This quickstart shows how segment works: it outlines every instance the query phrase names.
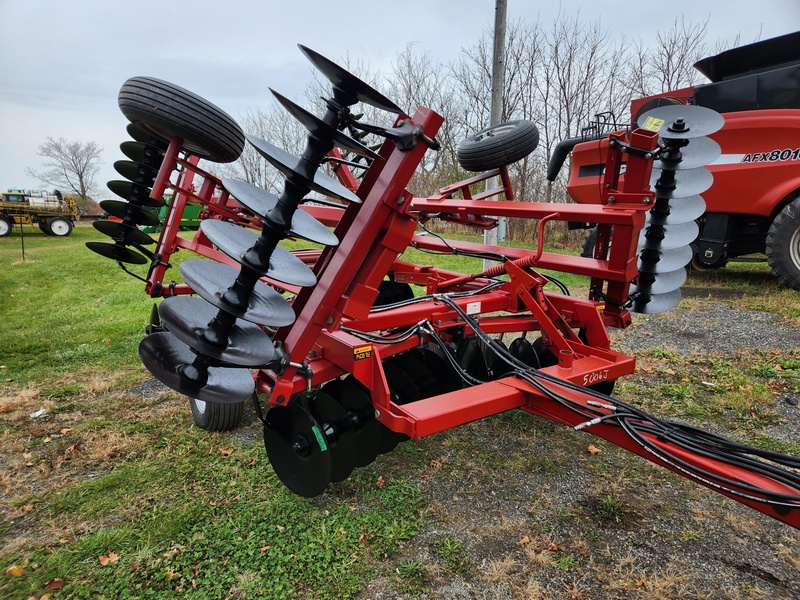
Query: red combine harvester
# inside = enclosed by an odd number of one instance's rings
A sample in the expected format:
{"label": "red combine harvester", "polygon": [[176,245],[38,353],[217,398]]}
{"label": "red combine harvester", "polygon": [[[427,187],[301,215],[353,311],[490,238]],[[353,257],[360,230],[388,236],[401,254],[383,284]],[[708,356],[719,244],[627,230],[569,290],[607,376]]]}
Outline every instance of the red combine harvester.
{"label": "red combine harvester", "polygon": [[[186,90],[157,79],[136,76],[124,83],[118,99],[134,141],[122,143],[122,151],[137,165],[122,200],[102,203],[121,222],[96,225],[113,240],[86,244],[127,270],[127,264],[149,264],[145,292],[163,298],[138,349],[143,363],[158,380],[189,398],[196,424],[207,430],[225,430],[238,425],[245,400],[251,399],[262,422],[267,455],[280,481],[300,496],[314,496],[404,440],[416,439],[503,411],[519,409],[601,437],[795,527],[800,527],[800,459],[739,444],[689,426],[663,421],[608,395],[617,379],[634,371],[634,358],[611,350],[606,327],[624,328],[631,323],[630,311],[659,312],[677,304],[694,227],[692,204],[710,182],[703,165],[717,153],[704,137],[722,126],[722,117],[707,108],[666,107],[649,114],[648,128],[612,138],[604,180],[604,205],[585,206],[516,201],[505,166],[532,151],[539,136],[531,122],[511,122],[469,137],[458,152],[480,174],[421,199],[405,189],[427,150],[437,150],[436,135],[443,118],[424,106],[409,115],[378,92],[323,56],[301,46],[302,53],[330,80],[333,89],[321,119],[275,92],[278,101],[309,130],[307,147],[299,159],[252,135],[246,140],[286,178],[280,197],[242,181],[215,177],[198,166],[199,159],[233,162],[243,150],[246,135],[227,114]],[[538,249],[530,251],[455,241],[418,233],[424,223],[438,218],[486,229],[500,216],[538,220]],[[563,255],[544,250],[549,222],[584,221],[602,224],[597,256],[590,258]],[[481,273],[462,274],[400,259],[408,247],[494,259],[498,264]],[[563,284],[540,269],[587,275],[592,283],[589,299],[571,297]],[[361,123],[349,110],[360,101],[398,116],[390,127]],[[203,223],[192,240],[177,236],[185,204],[202,204]],[[155,220],[148,208],[161,206],[166,193],[174,196],[157,243],[137,228]],[[173,255],[182,248],[199,256],[179,263],[182,282],[165,281]],[[287,237],[315,242],[320,249],[290,252],[277,244]],[[385,138],[377,153],[356,140],[363,131]],[[474,192],[498,176],[497,188]],[[337,180],[320,170],[322,163],[333,168]],[[627,166],[623,185],[618,177],[624,156]],[[306,198],[314,190],[325,199]]]}

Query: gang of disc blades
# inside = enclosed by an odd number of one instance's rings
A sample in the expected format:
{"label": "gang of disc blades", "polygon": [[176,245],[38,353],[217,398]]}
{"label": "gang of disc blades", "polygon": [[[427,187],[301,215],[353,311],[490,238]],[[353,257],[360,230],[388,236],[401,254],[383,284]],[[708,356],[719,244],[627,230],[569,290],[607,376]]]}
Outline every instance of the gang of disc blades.
{"label": "gang of disc blades", "polygon": [[307,130],[319,139],[326,140],[332,140],[333,144],[339,148],[360,155],[378,160],[381,156],[369,148],[333,127],[312,113],[270,88],[270,90],[283,107],[302,124],[306,127]]}
{"label": "gang of disc blades", "polygon": [[[678,104],[659,107],[644,113],[636,120],[636,126],[648,130],[658,132],[661,138],[683,140],[704,137],[714,133],[724,126],[724,118],[717,112],[708,108],[692,105],[682,105]],[[684,123],[682,128],[679,119]]]}
{"label": "gang of disc blades", "polygon": [[366,83],[320,54],[298,43],[299,48],[318,70],[325,75],[334,86],[353,97],[353,102],[360,101],[385,111],[395,114],[403,114],[402,109]]}
{"label": "gang of disc blades", "polygon": [[[215,245],[224,253],[242,264],[247,264],[243,258],[245,254],[255,243],[260,236],[251,230],[235,224],[211,219],[207,219],[201,222],[201,229],[211,242]],[[306,264],[282,247],[276,246],[269,259],[269,267],[263,274],[272,279],[290,285],[302,287],[316,285],[316,277]]]}
{"label": "gang of disc blades", "polygon": [[[721,148],[717,142],[707,137],[701,137],[692,140],[685,146],[666,152],[662,151],[659,159],[655,160],[653,164],[653,168],[678,170],[684,170],[702,167],[712,163],[721,156]],[[675,160],[679,152],[680,160]]]}
{"label": "gang of disc blades", "polygon": [[[699,232],[699,227],[695,221],[667,225],[660,225],[650,224],[645,226],[641,231],[638,242],[638,248],[640,252],[648,243],[653,244],[657,244],[660,249],[667,250],[689,245],[696,239]],[[652,231],[657,230],[663,226],[664,234],[663,240],[649,239],[647,237],[648,233]]]}
{"label": "gang of disc blades", "polygon": [[664,198],[668,199],[689,197],[703,193],[713,185],[713,176],[710,171],[704,167],[685,170],[674,171],[674,188],[666,186],[667,177],[662,178],[662,174],[670,171],[653,168],[650,181],[651,187],[655,192],[657,198]]}
{"label": "gang of disc blades", "polygon": [[117,160],[113,165],[115,170],[126,179],[147,186],[152,185],[156,169],[152,167],[143,164],[128,160]]}
{"label": "gang of disc blades", "polygon": [[104,200],[99,202],[99,205],[112,216],[122,219],[127,219],[136,225],[140,225],[158,227],[161,223],[157,215],[147,210],[140,206],[125,201],[117,200]]}
{"label": "gang of disc blades", "polygon": [[95,252],[103,256],[119,262],[130,264],[147,264],[150,260],[138,252],[119,244],[115,244],[104,242],[90,242],[85,243],[86,247]]}
{"label": "gang of disc blades", "polygon": [[201,298],[185,296],[170,296],[159,304],[159,315],[169,331],[183,343],[204,355],[231,365],[249,367],[264,366],[272,360],[275,354],[274,346],[268,335],[256,325],[248,322],[234,323],[227,333],[228,336],[224,346],[211,343],[202,336],[209,324],[217,315],[218,309]]}
{"label": "gang of disc blades", "polygon": [[264,425],[264,441],[268,458],[278,478],[293,492],[303,497],[313,497],[322,493],[330,481],[332,465],[331,456],[319,425],[307,411],[297,402],[291,402],[285,406],[274,406],[266,413]]}
{"label": "gang of disc blades", "polygon": [[112,238],[117,239],[123,243],[131,243],[141,245],[154,245],[156,242],[147,234],[135,227],[132,227],[119,222],[104,220],[99,220],[92,223],[93,227],[102,233]]}
{"label": "gang of disc blades", "polygon": [[[670,292],[681,287],[686,280],[687,276],[687,271],[683,266],[675,270],[655,275],[655,279],[650,286],[649,293],[656,294],[662,294]],[[640,286],[631,286],[630,293],[637,291]],[[640,272],[640,279],[642,274]]]}
{"label": "gang of disc blades", "polygon": [[378,455],[381,444],[382,426],[375,418],[375,409],[368,391],[354,376],[349,375],[345,380],[335,379],[323,386],[321,390],[334,398],[343,408],[352,422],[356,440],[356,455],[354,467],[362,467],[372,463]]}
{"label": "gang of disc blades", "polygon": [[136,204],[146,207],[158,208],[167,205],[163,199],[152,199],[150,196],[150,188],[145,185],[123,180],[112,180],[107,183],[107,187],[114,193],[126,200],[132,201]]}
{"label": "gang of disc blades", "polygon": [[[638,264],[639,270],[658,274],[667,273],[684,267],[689,264],[692,258],[693,250],[689,245],[667,250],[662,249],[658,250],[646,250],[641,248],[638,250],[640,257]],[[651,258],[657,258],[654,268],[651,264]],[[646,265],[645,269],[642,268]]]}
{"label": "gang of disc blades", "polygon": [[254,148],[272,165],[288,178],[293,176],[302,178],[311,190],[346,201],[358,204],[362,202],[360,198],[347,188],[320,170],[315,168],[312,181],[311,177],[296,168],[300,159],[264,140],[247,134],[247,139]]}
{"label": "gang of disc blades", "polygon": [[647,213],[646,224],[648,225],[654,222],[658,222],[665,225],[670,225],[679,223],[683,223],[696,220],[705,213],[706,207],[705,199],[698,195],[685,198],[676,198],[668,200],[669,214],[665,215],[658,212],[660,208],[659,204]]}
{"label": "gang of disc blades", "polygon": [[291,324],[295,319],[294,311],[286,299],[275,290],[261,281],[257,281],[248,298],[248,305],[242,309],[227,302],[223,297],[225,293],[234,283],[240,272],[237,268],[210,260],[198,259],[187,259],[179,265],[179,270],[186,283],[200,296],[213,305],[239,318],[268,327],[281,327]]}
{"label": "gang of disc blades", "polygon": [[139,354],[142,362],[151,374],[168,387],[186,396],[208,402],[224,404],[230,404],[242,402],[252,395],[255,385],[251,372],[244,368],[234,368],[213,366],[207,367],[205,381],[196,381],[183,374],[197,358],[194,352],[169,332],[159,332],[147,336],[139,344]]}
{"label": "gang of disc blades", "polygon": [[640,314],[656,314],[665,312],[675,307],[681,301],[681,293],[680,289],[676,289],[669,292],[660,294],[652,294],[646,302],[645,299],[637,299],[633,301],[631,311]]}
{"label": "gang of disc blades", "polygon": [[330,482],[338,482],[345,480],[353,471],[357,456],[357,442],[353,427],[344,408],[331,396],[322,390],[308,398],[308,408],[311,415],[316,421],[325,436],[331,459]]}
{"label": "gang of disc blades", "polygon": [[[259,187],[243,181],[224,177],[221,182],[226,191],[237,199],[236,200],[263,219],[278,203],[278,197]],[[336,246],[339,242],[333,232],[308,213],[301,210],[295,210],[292,217],[289,235],[328,246]]]}

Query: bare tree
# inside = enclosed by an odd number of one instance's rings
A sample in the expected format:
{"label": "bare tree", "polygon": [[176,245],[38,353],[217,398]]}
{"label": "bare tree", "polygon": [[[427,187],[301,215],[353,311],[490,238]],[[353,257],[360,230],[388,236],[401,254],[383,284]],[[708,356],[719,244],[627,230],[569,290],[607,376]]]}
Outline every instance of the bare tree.
{"label": "bare tree", "polygon": [[101,147],[95,142],[83,142],[79,140],[67,140],[62,137],[57,138],[47,137],[45,142],[38,147],[38,155],[46,159],[43,166],[42,170],[26,169],[27,173],[48,185],[79,196],[79,205],[85,207],[90,200],[90,196],[96,191],[95,177],[102,163],[100,159]]}

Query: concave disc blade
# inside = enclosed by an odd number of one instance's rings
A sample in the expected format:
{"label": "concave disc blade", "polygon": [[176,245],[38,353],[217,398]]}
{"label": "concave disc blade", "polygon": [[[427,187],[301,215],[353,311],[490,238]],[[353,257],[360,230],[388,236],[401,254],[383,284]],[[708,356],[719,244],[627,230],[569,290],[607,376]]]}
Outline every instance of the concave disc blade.
{"label": "concave disc blade", "polygon": [[465,369],[470,376],[481,381],[487,381],[490,379],[489,374],[489,366],[485,356],[481,349],[477,339],[472,337],[463,342],[459,348],[458,355],[459,363],[463,369]]}
{"label": "concave disc blade", "polygon": [[113,216],[124,220],[127,218],[129,222],[138,225],[158,227],[161,223],[157,215],[149,211],[144,208],[128,202],[117,200],[103,200],[98,204],[108,213]]}
{"label": "concave disc blade", "polygon": [[[243,181],[224,177],[221,181],[224,188],[242,204],[263,219],[276,205],[278,201],[277,197],[263,189]],[[292,217],[289,235],[325,245],[333,246],[338,245],[338,240],[332,231],[309,214],[301,210],[295,210]]]}
{"label": "concave disc blade", "polygon": [[134,243],[140,245],[152,245],[156,243],[149,235],[136,228],[118,222],[102,220],[92,222],[94,228],[106,235],[115,239],[119,239],[124,243]]}
{"label": "concave disc blade", "polygon": [[512,341],[509,348],[510,353],[518,360],[533,368],[540,368],[538,357],[533,348],[532,344],[525,337],[519,337]]}
{"label": "concave disc blade", "polygon": [[[665,294],[681,287],[686,280],[687,276],[686,268],[682,267],[675,270],[655,275],[655,280],[650,287],[649,293],[654,294]],[[646,286],[630,286],[631,294],[640,288],[646,289]]]}
{"label": "concave disc blade", "polygon": [[[681,198],[693,196],[702,193],[710,188],[713,184],[713,176],[704,166],[700,168],[674,171],[675,184],[673,188],[668,182],[668,177],[669,170],[653,169],[650,182],[651,187],[655,191],[657,198]],[[661,176],[666,172],[667,176]]]}
{"label": "concave disc blade", "polygon": [[395,365],[405,372],[415,383],[419,391],[421,398],[425,398],[438,395],[439,391],[438,383],[437,379],[428,367],[412,354],[408,353],[404,353],[388,359]]}
{"label": "concave disc blade", "polygon": [[108,188],[114,193],[118,195],[124,199],[145,207],[162,207],[167,203],[162,199],[154,199],[150,198],[150,189],[146,186],[131,181],[117,180],[112,180],[107,183]]}
{"label": "concave disc blade", "polygon": [[196,259],[187,259],[179,265],[179,270],[183,278],[197,294],[213,305],[231,314],[247,321],[270,327],[281,327],[291,324],[295,319],[294,311],[284,297],[263,282],[257,281],[248,298],[248,304],[243,310],[224,300],[224,294],[233,284],[240,272],[237,268],[210,260]]}
{"label": "concave disc blade", "polygon": [[323,391],[319,391],[308,399],[309,412],[318,423],[326,438],[331,459],[331,465],[330,482],[338,482],[345,480],[353,472],[357,455],[357,442],[353,427],[344,408],[332,397]]}
{"label": "concave disc blade", "polygon": [[[421,399],[421,394],[415,382],[401,369],[392,363],[385,361],[383,364],[383,368],[389,388],[391,399],[394,404],[400,405],[412,402]],[[394,431],[381,423],[381,441],[379,451],[380,455],[391,451],[401,442],[408,439],[406,435]]]}
{"label": "concave disc blade", "polygon": [[218,309],[201,298],[182,296],[171,296],[162,301],[159,307],[159,315],[169,331],[183,343],[204,355],[229,364],[239,366],[256,367],[265,365],[273,359],[275,353],[272,342],[266,333],[256,325],[248,322],[234,323],[227,334],[226,345],[222,346],[208,341],[202,336],[209,324],[217,315]]}
{"label": "concave disc blade", "polygon": [[669,225],[693,221],[702,216],[706,209],[706,204],[704,199],[698,195],[685,198],[676,198],[668,200],[669,214],[665,215],[661,214],[658,210],[660,205],[658,204],[648,212],[646,223],[648,224],[656,222]]}
{"label": "concave disc blade", "polygon": [[505,375],[512,370],[513,366],[503,357],[509,350],[501,340],[493,340],[492,345],[499,350],[499,352],[488,347],[484,344],[482,344],[490,371],[490,375],[492,379],[497,379]]}
{"label": "concave disc blade", "polygon": [[115,170],[124,178],[133,182],[148,186],[152,185],[156,169],[152,167],[143,164],[128,160],[117,160],[113,165]]}
{"label": "concave disc blade", "polygon": [[385,111],[396,114],[404,113],[397,105],[367,84],[330,60],[314,51],[302,45],[298,45],[300,49],[318,70],[324,74],[333,85],[354,98],[353,102],[360,101]]}
{"label": "concave disc blade", "polygon": [[661,138],[670,139],[690,139],[702,137],[712,134],[722,128],[724,124],[724,118],[717,112],[708,108],[691,105],[669,105],[656,108],[639,116],[636,122],[638,127],[658,132]]}
{"label": "concave disc blade", "polygon": [[[248,264],[243,258],[245,254],[255,243],[259,236],[251,230],[223,221],[207,219],[201,222],[201,229],[211,242],[227,255],[243,264]],[[311,270],[302,261],[280,246],[276,246],[269,260],[269,266],[263,274],[280,282],[301,287],[311,286],[316,283],[316,278]],[[248,265],[255,268],[257,265]]]}
{"label": "concave disc blade", "polygon": [[329,483],[332,465],[331,456],[319,425],[307,411],[297,402],[291,402],[286,406],[274,406],[266,413],[264,427],[264,438],[267,455],[278,478],[293,492],[304,497],[313,497],[322,493]]}
{"label": "concave disc blade", "polygon": [[[691,261],[693,252],[692,248],[689,245],[667,250],[661,249],[640,250],[639,270],[642,271],[643,263],[647,263],[647,272],[659,274],[666,273],[685,267]],[[654,268],[648,262],[654,259],[658,259]]]}
{"label": "concave disc blade", "polygon": [[127,158],[136,163],[142,163],[155,169],[158,169],[163,161],[163,154],[159,149],[152,145],[139,142],[129,141],[120,143],[120,149]]}
{"label": "concave disc blade", "polygon": [[438,388],[437,393],[442,394],[451,392],[461,388],[461,380],[455,372],[450,364],[441,356],[435,352],[427,348],[423,348],[418,351],[418,359],[437,377]]}
{"label": "concave disc blade", "polygon": [[304,180],[311,190],[346,201],[361,204],[361,199],[344,186],[317,168],[313,174],[313,181],[310,174],[306,174],[296,168],[300,159],[264,140],[247,134],[247,139],[258,152],[277,169],[287,177],[295,176],[300,177]]}
{"label": "concave disc blade", "polygon": [[[659,160],[654,161],[653,167],[661,169],[684,170],[702,167],[710,164],[720,157],[721,153],[721,147],[713,140],[707,137],[699,137],[701,138],[692,139],[687,146],[662,152]],[[681,160],[677,160],[679,156]]]}
{"label": "concave disc blade", "polygon": [[681,293],[680,289],[676,289],[670,292],[661,294],[652,294],[649,299],[645,298],[634,300],[631,311],[642,314],[655,314],[665,312],[675,307],[681,301]]}
{"label": "concave disc blade", "polygon": [[307,128],[313,134],[321,140],[331,140],[335,146],[350,152],[375,159],[381,157],[377,153],[328,124],[318,117],[270,88],[270,90],[283,107]]}
{"label": "concave disc blade", "polygon": [[[638,244],[640,251],[647,244],[655,244],[660,248],[666,250],[685,246],[690,244],[696,239],[699,232],[699,227],[695,221],[689,221],[689,222],[666,225],[660,225],[650,224],[645,226],[641,231]],[[648,235],[663,227],[664,237],[661,241],[653,239],[648,239]]]}
{"label": "concave disc blade", "polygon": [[130,264],[146,264],[151,261],[138,252],[119,244],[115,244],[104,242],[90,242],[85,243],[86,247],[95,252],[101,255],[119,262]]}
{"label": "concave disc blade", "polygon": [[373,462],[379,453],[382,433],[382,426],[375,418],[375,409],[368,391],[356,378],[351,375],[343,380],[334,380],[324,385],[322,390],[334,398],[342,407],[353,425],[356,442],[356,455],[354,463],[354,467],[363,467]]}
{"label": "concave disc blade", "polygon": [[196,357],[192,350],[169,332],[162,332],[149,335],[140,342],[139,349],[140,357],[144,365],[154,377],[172,389],[190,397],[208,402],[225,404],[238,403],[248,398],[254,390],[254,380],[250,371],[244,368],[212,367],[207,368],[205,381],[197,381],[184,375],[184,371],[191,372],[185,368],[191,366]]}
{"label": "concave disc blade", "polygon": [[155,147],[162,151],[167,149],[168,144],[162,140],[153,136],[152,134],[143,128],[133,123],[129,123],[126,128],[126,130],[130,137],[137,142],[144,143]]}

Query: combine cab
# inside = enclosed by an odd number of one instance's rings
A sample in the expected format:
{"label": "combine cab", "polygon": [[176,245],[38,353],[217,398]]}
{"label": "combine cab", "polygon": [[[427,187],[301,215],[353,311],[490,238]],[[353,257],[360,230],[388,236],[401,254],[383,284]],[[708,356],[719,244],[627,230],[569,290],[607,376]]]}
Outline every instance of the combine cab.
{"label": "combine cab", "polygon": [[25,190],[12,189],[0,195],[0,238],[10,234],[14,225],[22,226],[26,224],[32,227],[34,223],[38,224],[41,231],[48,235],[57,236],[67,236],[71,234],[74,224],[74,220],[78,213],[78,208],[74,198],[68,195],[62,195],[57,189],[52,195],[40,190]]}

